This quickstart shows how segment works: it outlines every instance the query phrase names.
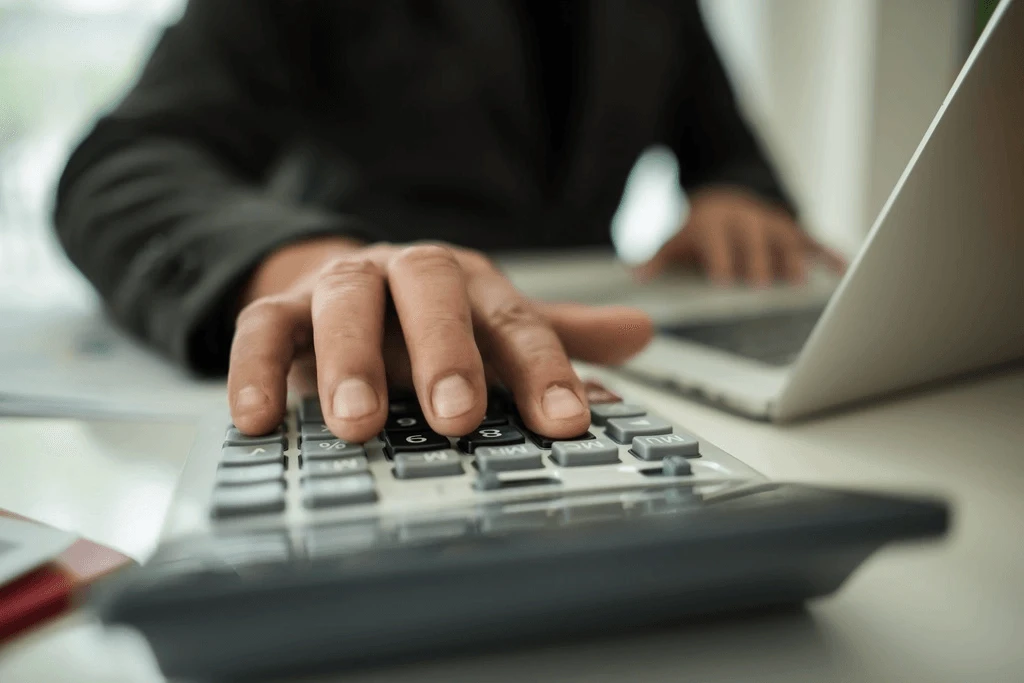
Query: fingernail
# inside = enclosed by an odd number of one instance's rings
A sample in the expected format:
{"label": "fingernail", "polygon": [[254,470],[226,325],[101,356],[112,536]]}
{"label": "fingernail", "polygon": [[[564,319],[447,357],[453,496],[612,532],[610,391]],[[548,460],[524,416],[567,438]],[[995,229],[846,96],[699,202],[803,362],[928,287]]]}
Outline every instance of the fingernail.
{"label": "fingernail", "polygon": [[263,392],[254,386],[246,386],[239,391],[235,399],[235,407],[238,413],[252,413],[265,407],[268,403],[267,398]]}
{"label": "fingernail", "polygon": [[553,420],[563,420],[578,417],[584,413],[584,406],[576,394],[567,388],[559,386],[555,386],[548,389],[542,398],[542,408],[546,417]]}
{"label": "fingernail", "polygon": [[344,419],[359,419],[376,412],[379,407],[379,400],[377,394],[369,384],[362,379],[350,378],[339,383],[334,391],[332,407],[335,416]]}
{"label": "fingernail", "polygon": [[451,375],[438,381],[434,386],[431,397],[434,413],[441,418],[453,418],[461,415],[472,409],[475,402],[474,392],[468,381],[460,375]]}

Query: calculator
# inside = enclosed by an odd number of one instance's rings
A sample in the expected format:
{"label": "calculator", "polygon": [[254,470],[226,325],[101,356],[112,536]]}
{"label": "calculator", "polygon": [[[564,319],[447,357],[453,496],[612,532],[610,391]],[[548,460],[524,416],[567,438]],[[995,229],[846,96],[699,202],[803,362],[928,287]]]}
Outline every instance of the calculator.
{"label": "calculator", "polygon": [[471,433],[454,440],[431,431],[412,395],[392,395],[385,430],[365,444],[347,443],[329,432],[315,397],[297,401],[284,424],[268,435],[247,437],[229,424],[227,414],[213,416],[199,434],[186,463],[157,552],[145,566],[123,573],[93,592],[92,603],[106,624],[133,627],[146,636],[166,676],[210,680],[245,680],[287,677],[571,637],[709,614],[800,602],[832,592],[875,550],[892,541],[940,537],[948,530],[949,510],[942,500],[827,489],[774,482],[697,434],[595,380],[586,381],[592,426],[574,439],[554,440],[531,431],[519,416],[512,395],[494,389],[484,421]]}

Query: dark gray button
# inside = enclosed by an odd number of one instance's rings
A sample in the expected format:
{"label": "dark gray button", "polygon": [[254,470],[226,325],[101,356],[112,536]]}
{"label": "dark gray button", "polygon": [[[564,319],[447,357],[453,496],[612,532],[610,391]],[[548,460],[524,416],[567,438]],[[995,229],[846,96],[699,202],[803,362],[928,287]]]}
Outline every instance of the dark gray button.
{"label": "dark gray button", "polygon": [[281,444],[268,444],[255,446],[229,446],[222,449],[221,465],[257,465],[277,462],[283,464],[284,452]]}
{"label": "dark gray button", "polygon": [[284,432],[280,428],[269,434],[254,436],[248,436],[243,434],[236,428],[232,426],[227,431],[224,443],[225,446],[247,446],[267,444],[285,444]]}
{"label": "dark gray button", "polygon": [[219,466],[216,479],[218,485],[237,485],[279,481],[283,479],[285,472],[284,464],[280,461],[258,465],[242,466]]}
{"label": "dark gray button", "polygon": [[647,410],[642,406],[635,404],[619,403],[591,405],[591,409],[592,421],[598,425],[605,425],[609,419],[616,418],[644,416]]}
{"label": "dark gray button", "polygon": [[283,482],[267,482],[253,485],[216,487],[212,497],[212,514],[216,517],[221,517],[262,513],[279,512],[285,508],[285,488]]}
{"label": "dark gray button", "polygon": [[458,442],[458,447],[467,453],[473,454],[476,449],[481,447],[517,444],[524,443],[525,439],[522,433],[512,425],[497,425],[489,427],[481,427],[461,438]]}
{"label": "dark gray button", "polygon": [[322,423],[324,420],[318,395],[317,396],[304,397],[299,405],[299,417],[300,423],[304,424],[308,422],[315,422]]}
{"label": "dark gray button", "polygon": [[692,467],[689,460],[685,456],[673,455],[665,458],[662,463],[663,471],[666,476],[688,476],[692,474]]}
{"label": "dark gray button", "polygon": [[478,447],[474,453],[479,471],[509,471],[543,468],[542,451],[530,442],[516,445]]}
{"label": "dark gray button", "polygon": [[699,457],[699,441],[693,435],[676,433],[649,436],[638,436],[633,439],[631,449],[635,455],[646,461],[661,460],[669,456]]}
{"label": "dark gray button", "polygon": [[306,507],[317,508],[374,502],[378,499],[372,476],[368,474],[322,478],[311,478],[303,480],[303,502]]}
{"label": "dark gray button", "polygon": [[385,432],[419,431],[425,429],[429,429],[425,419],[422,415],[411,413],[389,416],[385,424]]}
{"label": "dark gray button", "polygon": [[444,450],[450,448],[450,442],[448,438],[428,429],[424,429],[416,432],[384,432],[385,447],[389,457],[401,452],[427,452]]}
{"label": "dark gray button", "polygon": [[367,458],[361,455],[334,459],[309,460],[304,463],[304,475],[311,477],[341,476],[366,473],[369,471]]}
{"label": "dark gray button", "polygon": [[423,478],[428,477],[461,475],[463,471],[460,454],[451,449],[442,450],[419,453],[398,453],[394,455],[395,476],[400,479]]}
{"label": "dark gray button", "polygon": [[571,467],[610,464],[619,462],[618,446],[607,439],[601,438],[590,439],[592,440],[560,442],[554,442],[552,446],[552,457],[561,467]]}
{"label": "dark gray button", "polygon": [[346,442],[336,438],[331,440],[311,441],[304,441],[301,446],[300,452],[304,460],[317,460],[346,458],[358,456],[365,456],[365,449],[360,445]]}
{"label": "dark gray button", "polygon": [[324,440],[335,440],[337,438],[323,422],[304,422],[301,427],[300,434],[302,442]]}
{"label": "dark gray button", "polygon": [[638,417],[609,419],[606,426],[606,434],[611,438],[619,443],[630,444],[635,437],[642,436],[668,434],[672,432],[672,425],[664,420],[647,415]]}

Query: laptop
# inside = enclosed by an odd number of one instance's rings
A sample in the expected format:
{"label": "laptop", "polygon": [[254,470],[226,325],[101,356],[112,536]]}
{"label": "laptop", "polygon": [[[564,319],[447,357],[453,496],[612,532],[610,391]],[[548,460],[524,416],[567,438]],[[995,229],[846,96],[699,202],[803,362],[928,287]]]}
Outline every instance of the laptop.
{"label": "laptop", "polygon": [[783,422],[832,408],[1024,358],[1024,89],[1024,1],[1005,0],[997,9],[872,227],[866,241],[832,295],[827,280],[818,279],[802,294],[783,291],[766,299],[729,293],[714,295],[740,306],[711,312],[695,309],[685,289],[661,286],[631,293],[627,301],[651,311],[661,330],[651,345],[623,368],[627,373],[750,417]]}

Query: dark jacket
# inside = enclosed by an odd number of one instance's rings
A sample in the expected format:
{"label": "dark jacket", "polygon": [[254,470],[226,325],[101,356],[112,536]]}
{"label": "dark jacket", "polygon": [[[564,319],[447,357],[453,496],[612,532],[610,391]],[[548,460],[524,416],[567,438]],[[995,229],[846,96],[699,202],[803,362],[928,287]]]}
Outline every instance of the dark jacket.
{"label": "dark jacket", "polygon": [[112,111],[101,118],[70,158],[58,188],[55,221],[64,249],[105,298],[114,319],[182,364],[205,373],[225,370],[240,285],[258,262],[280,245],[317,234],[345,234],[395,242],[434,238],[485,250],[610,244],[609,224],[632,166],[646,146],[665,143],[678,154],[685,189],[716,183],[738,184],[789,206],[785,195],[740,112],[694,2],[685,0],[594,0],[582,4],[585,18],[567,55],[576,57],[577,77],[570,79],[564,152],[555,160],[545,126],[546,105],[538,56],[555,54],[534,51],[531,8],[514,0],[192,0],[180,21],[164,33],[136,85]]}

